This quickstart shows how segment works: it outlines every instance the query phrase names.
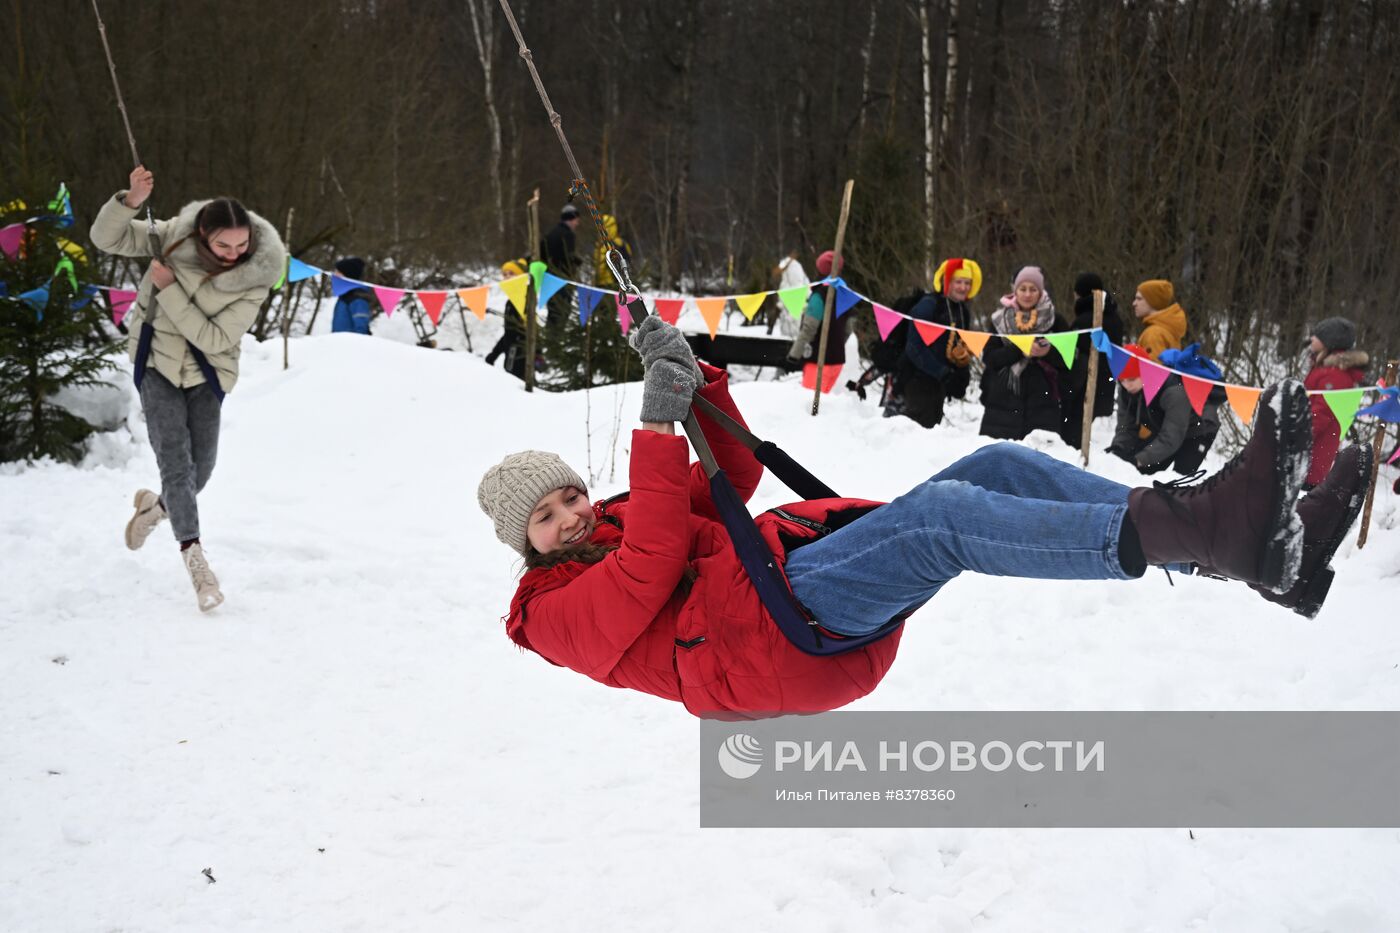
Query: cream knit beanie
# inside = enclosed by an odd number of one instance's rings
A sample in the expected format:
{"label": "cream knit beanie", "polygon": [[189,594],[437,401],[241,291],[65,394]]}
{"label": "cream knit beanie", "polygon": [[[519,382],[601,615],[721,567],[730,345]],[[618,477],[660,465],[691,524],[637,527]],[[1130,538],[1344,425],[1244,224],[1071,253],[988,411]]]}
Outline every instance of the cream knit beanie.
{"label": "cream knit beanie", "polygon": [[524,557],[528,545],[527,530],[529,518],[540,499],[554,490],[566,487],[575,487],[586,493],[586,485],[579,475],[556,454],[532,450],[510,454],[487,471],[480,482],[477,495],[479,507],[494,522],[496,537]]}

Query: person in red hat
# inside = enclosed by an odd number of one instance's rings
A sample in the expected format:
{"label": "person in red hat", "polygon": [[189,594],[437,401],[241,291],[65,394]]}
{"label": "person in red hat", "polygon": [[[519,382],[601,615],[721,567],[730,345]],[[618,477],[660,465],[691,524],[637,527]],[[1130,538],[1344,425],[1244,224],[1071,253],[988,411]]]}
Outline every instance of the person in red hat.
{"label": "person in red hat", "polygon": [[[788,358],[792,363],[803,363],[803,386],[808,389],[815,388],[821,326],[825,313],[827,293],[832,284],[820,282],[812,286],[797,333],[789,349]],[[845,348],[851,318],[841,315],[829,330],[826,352],[823,358],[822,391],[829,392],[836,383],[846,360]],[[816,258],[815,269],[823,280],[838,276],[844,260],[833,269],[835,253],[827,249]]]}
{"label": "person in red hat", "polygon": [[1132,355],[1117,377],[1120,389],[1117,408],[1117,423],[1114,439],[1107,452],[1133,464],[1144,475],[1170,468],[1183,475],[1197,471],[1213,443],[1219,429],[1219,407],[1224,391],[1214,391],[1207,397],[1200,416],[1196,415],[1179,376],[1171,375],[1149,402],[1144,392],[1139,357],[1147,357],[1146,349],[1136,344],[1128,344],[1122,348]]}

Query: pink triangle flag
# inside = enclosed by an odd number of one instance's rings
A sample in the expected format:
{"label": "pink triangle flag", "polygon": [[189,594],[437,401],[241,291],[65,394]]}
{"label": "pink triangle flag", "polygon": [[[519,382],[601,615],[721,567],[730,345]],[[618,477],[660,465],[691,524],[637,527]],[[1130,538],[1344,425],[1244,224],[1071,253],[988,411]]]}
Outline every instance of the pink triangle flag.
{"label": "pink triangle flag", "polygon": [[887,340],[893,329],[903,320],[903,316],[884,305],[877,303],[872,303],[875,317],[881,340]]}
{"label": "pink triangle flag", "polygon": [[615,294],[617,306],[617,310],[620,328],[625,335],[632,327],[632,318],[627,306],[627,299],[624,292],[619,292]]}
{"label": "pink triangle flag", "polygon": [[20,244],[23,238],[25,227],[24,223],[15,223],[0,229],[0,248],[7,258],[14,259],[17,255]]}
{"label": "pink triangle flag", "polygon": [[113,321],[115,325],[120,325],[137,297],[137,291],[118,289],[108,289],[108,297],[111,304]]}
{"label": "pink triangle flag", "polygon": [[391,316],[405,293],[405,290],[375,285],[373,289],[387,317]]}
{"label": "pink triangle flag", "polygon": [[446,291],[419,291],[415,293],[422,304],[427,314],[435,327],[438,326],[448,294]]}
{"label": "pink triangle flag", "polygon": [[1171,371],[1155,363],[1145,359],[1140,359],[1140,366],[1144,397],[1149,404],[1155,397],[1170,375]]}

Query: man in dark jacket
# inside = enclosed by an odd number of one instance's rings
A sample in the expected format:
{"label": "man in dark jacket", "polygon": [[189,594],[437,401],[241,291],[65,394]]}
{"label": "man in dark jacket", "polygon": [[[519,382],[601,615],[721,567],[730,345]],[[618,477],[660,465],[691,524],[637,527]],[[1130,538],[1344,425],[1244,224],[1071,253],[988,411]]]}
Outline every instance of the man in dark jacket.
{"label": "man in dark jacket", "polygon": [[[1090,335],[1085,333],[1079,337],[1067,389],[1062,398],[1064,421],[1061,437],[1072,447],[1077,448],[1081,445],[1085,394],[1087,390],[1089,361],[1094,352]],[[1093,291],[1106,291],[1102,328],[1112,343],[1121,346],[1123,342],[1123,324],[1114,296],[1106,290],[1100,277],[1095,273],[1081,273],[1074,283],[1075,301],[1071,330],[1085,330],[1093,328]],[[1114,410],[1115,385],[1106,361],[1101,359],[1098,368],[1093,418],[1112,416]]]}
{"label": "man in dark jacket", "polygon": [[[540,246],[540,258],[547,264],[549,272],[560,278],[574,280],[581,262],[576,251],[576,230],[580,222],[580,214],[578,208],[568,203],[561,211],[559,222],[545,234]],[[554,294],[547,303],[548,313],[546,325],[551,332],[557,334],[572,309],[572,288],[566,286]]]}
{"label": "man in dark jacket", "polygon": [[[928,429],[942,422],[946,397],[964,398],[970,379],[969,366],[972,354],[966,344],[950,330],[926,345],[916,326],[908,328],[901,368],[894,380],[885,412],[886,416],[905,415]],[[968,302],[979,292],[982,277],[980,268],[973,260],[957,258],[943,261],[934,275],[934,292],[926,295],[913,306],[909,313],[914,320],[931,322],[950,328],[970,328],[971,318]]]}
{"label": "man in dark jacket", "polygon": [[[374,297],[371,288],[362,284],[340,295],[334,308],[332,323],[332,333],[345,332],[370,336],[370,321],[372,317]],[[336,272],[345,279],[358,281],[363,279],[365,268],[363,259],[356,257],[346,257],[335,264]]]}
{"label": "man in dark jacket", "polygon": [[[1106,451],[1134,464],[1142,474],[1156,473],[1169,467],[1183,475],[1199,469],[1219,430],[1219,407],[1225,394],[1219,386],[1215,387],[1205,401],[1201,416],[1196,415],[1179,376],[1171,374],[1149,404],[1145,396],[1138,360],[1132,357],[1120,373],[1117,427],[1113,443]],[[1136,345],[1128,344],[1123,349],[1144,357],[1147,351]]]}

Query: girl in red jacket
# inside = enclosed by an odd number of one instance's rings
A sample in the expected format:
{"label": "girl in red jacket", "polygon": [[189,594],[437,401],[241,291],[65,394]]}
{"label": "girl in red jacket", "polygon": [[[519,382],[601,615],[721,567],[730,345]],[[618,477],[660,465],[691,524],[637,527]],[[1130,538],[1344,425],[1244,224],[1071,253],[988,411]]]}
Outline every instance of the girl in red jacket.
{"label": "girl in red jacket", "polygon": [[[740,562],[713,501],[705,471],[690,464],[687,441],[673,431],[696,393],[740,421],[722,370],[696,364],[680,332],[652,315],[632,336],[646,369],[640,428],[633,433],[630,492],[590,505],[583,479],[556,455],[539,451],[514,453],[485,473],[477,498],[498,537],[525,559],[526,567],[505,620],[508,636],[518,645],[609,686],[630,688],[682,703],[695,715],[733,718],[816,712],[840,707],[872,691],[893,662],[902,629],[848,654],[814,657],[792,645],[767,613]],[[1265,392],[1251,441],[1233,463],[1200,486],[1130,489],[1016,444],[996,444],[965,458],[888,504],[847,498],[803,501],[765,512],[755,520],[797,599],[825,631],[837,637],[862,635],[915,611],[962,571],[1048,579],[1130,579],[1142,576],[1149,564],[1204,570],[1264,587],[1273,601],[1298,606],[1315,580],[1330,579],[1328,543],[1349,527],[1363,483],[1348,479],[1312,502],[1312,515],[1292,509],[1305,471],[1310,441],[1308,406],[1302,384],[1291,380]],[[698,414],[715,457],[745,501],[757,487],[763,468],[744,445]]]}
{"label": "girl in red jacket", "polygon": [[[1350,389],[1364,384],[1369,357],[1364,351],[1354,350],[1355,325],[1345,318],[1334,317],[1323,320],[1312,330],[1309,340],[1309,350],[1312,366],[1304,381],[1307,390]],[[1340,424],[1322,395],[1310,396],[1313,440],[1312,457],[1305,488],[1310,488],[1323,481],[1332,466],[1340,445]]]}

